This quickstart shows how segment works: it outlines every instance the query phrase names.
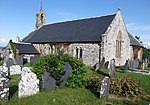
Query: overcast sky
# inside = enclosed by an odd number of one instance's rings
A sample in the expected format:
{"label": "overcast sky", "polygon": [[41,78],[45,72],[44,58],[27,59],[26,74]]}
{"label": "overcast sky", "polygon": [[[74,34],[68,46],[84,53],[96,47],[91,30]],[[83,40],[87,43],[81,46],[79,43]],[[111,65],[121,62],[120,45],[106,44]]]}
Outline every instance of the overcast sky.
{"label": "overcast sky", "polygon": [[[128,29],[128,31],[134,35],[136,35],[140,36],[140,38],[144,43],[149,42],[150,44],[150,0],[43,0],[43,10],[45,11],[47,18],[46,16],[46,21],[47,23],[51,23],[69,20],[71,20],[90,17],[101,16],[109,14],[117,13],[118,9],[118,7],[120,7],[122,12],[123,17]],[[1,0],[0,3],[0,46],[5,46],[7,42],[11,39],[13,39],[13,40],[18,36],[22,38],[23,38],[27,35],[33,30],[35,29],[36,13],[39,12],[40,8],[41,0]]]}

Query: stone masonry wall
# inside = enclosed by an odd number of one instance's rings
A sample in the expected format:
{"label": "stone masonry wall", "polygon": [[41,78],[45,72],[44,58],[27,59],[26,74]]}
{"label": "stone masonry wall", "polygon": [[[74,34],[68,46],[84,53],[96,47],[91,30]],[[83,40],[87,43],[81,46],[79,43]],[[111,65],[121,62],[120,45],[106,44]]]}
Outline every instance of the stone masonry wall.
{"label": "stone masonry wall", "polygon": [[99,45],[97,44],[92,44],[88,43],[90,44],[71,44],[69,47],[69,54],[75,56],[76,54],[76,48],[82,48],[82,57],[83,63],[87,65],[88,66],[93,66],[97,63],[99,62]]}

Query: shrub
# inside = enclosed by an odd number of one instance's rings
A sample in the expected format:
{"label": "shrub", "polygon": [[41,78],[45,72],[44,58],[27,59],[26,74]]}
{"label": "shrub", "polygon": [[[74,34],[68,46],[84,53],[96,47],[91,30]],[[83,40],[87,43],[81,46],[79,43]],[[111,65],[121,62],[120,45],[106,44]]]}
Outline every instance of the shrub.
{"label": "shrub", "polygon": [[0,66],[4,65],[3,64],[3,60],[0,60]]}
{"label": "shrub", "polygon": [[121,79],[118,79],[114,80],[116,79],[111,80],[110,91],[111,94],[113,94],[126,97],[137,97],[141,92],[141,90],[139,86],[139,82],[134,80],[123,78],[119,78]]}
{"label": "shrub", "polygon": [[63,55],[64,54],[60,55],[55,55],[49,54],[51,55],[47,55],[37,61],[33,64],[33,70],[31,70],[35,73],[36,73],[37,77],[41,82],[42,78],[42,75],[44,70],[48,68],[49,68],[50,75],[55,79],[58,86],[59,86],[61,76],[65,73],[61,70],[63,70],[63,65],[64,67],[65,62],[67,62],[72,66],[73,74],[70,76],[69,77],[66,85],[69,87],[85,87],[87,84],[86,77],[85,79],[86,71],[87,67],[79,60],[78,59],[68,55],[67,54]]}

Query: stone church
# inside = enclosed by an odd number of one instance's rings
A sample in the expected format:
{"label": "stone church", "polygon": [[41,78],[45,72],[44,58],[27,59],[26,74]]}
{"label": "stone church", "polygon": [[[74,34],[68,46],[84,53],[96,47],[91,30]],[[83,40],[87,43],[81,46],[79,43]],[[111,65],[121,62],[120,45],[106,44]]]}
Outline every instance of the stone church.
{"label": "stone church", "polygon": [[108,63],[113,59],[115,59],[115,65],[117,66],[121,66],[125,64],[126,60],[134,58],[133,57],[133,47],[131,46],[142,46],[142,44],[135,38],[129,33],[124,22],[122,14],[120,9],[118,9],[118,13],[114,14],[103,16],[88,18],[76,20],[61,22],[49,24],[46,24],[46,15],[42,9],[36,15],[36,29],[33,31],[22,40],[24,42],[33,44],[38,51],[41,55],[52,54],[56,54],[60,51],[63,50],[65,54],[66,53],[78,58],[79,59],[83,61],[83,63],[89,66],[93,66],[98,63],[102,63],[101,62],[103,59],[105,63],[108,62]]}

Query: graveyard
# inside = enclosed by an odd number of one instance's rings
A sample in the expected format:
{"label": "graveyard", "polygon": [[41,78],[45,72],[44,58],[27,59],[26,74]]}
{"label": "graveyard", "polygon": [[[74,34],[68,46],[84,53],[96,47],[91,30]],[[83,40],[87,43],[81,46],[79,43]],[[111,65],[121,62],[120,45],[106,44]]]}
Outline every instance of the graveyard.
{"label": "graveyard", "polygon": [[[100,105],[98,104],[107,105],[134,105],[139,104],[147,105],[150,101],[150,86],[149,82],[150,76],[145,74],[133,72],[128,70],[127,63],[122,67],[116,68],[112,59],[110,69],[101,68],[99,69],[85,66],[81,61],[67,55],[47,55],[34,63],[32,67],[24,67],[20,68],[20,66],[16,65],[9,65],[9,70],[3,67],[5,70],[5,72],[10,71],[7,73],[0,73],[2,83],[0,86],[4,85],[1,91],[2,91],[0,105],[35,105],[33,104],[40,105],[50,105],[48,104],[57,105],[83,105],[81,104],[89,105],[93,104],[94,105]],[[121,89],[127,90],[124,95]],[[148,64],[147,71],[150,71]],[[116,82],[118,84],[113,84]]]}

